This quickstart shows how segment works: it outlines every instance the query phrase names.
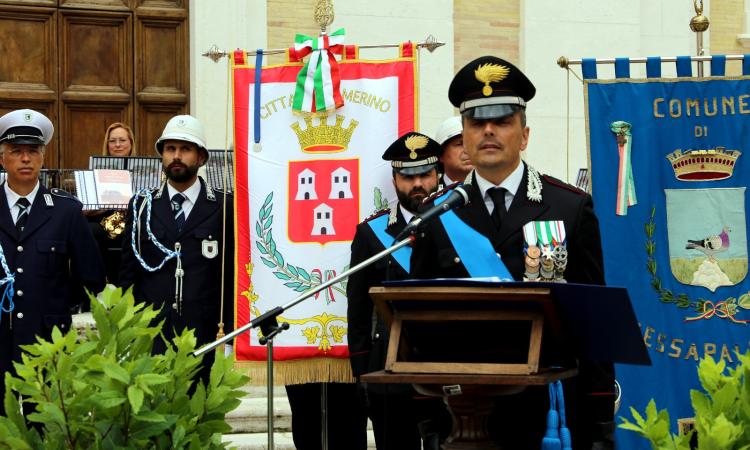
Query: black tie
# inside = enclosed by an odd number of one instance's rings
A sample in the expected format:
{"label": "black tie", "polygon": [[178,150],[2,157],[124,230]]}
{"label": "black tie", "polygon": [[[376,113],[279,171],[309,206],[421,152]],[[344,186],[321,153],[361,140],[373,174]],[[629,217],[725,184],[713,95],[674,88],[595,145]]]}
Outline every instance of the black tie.
{"label": "black tie", "polygon": [[19,209],[19,213],[15,224],[18,231],[22,232],[27,222],[29,214],[28,211],[30,204],[29,199],[22,197],[17,200],[16,204]]}
{"label": "black tie", "polygon": [[507,212],[505,204],[505,193],[508,191],[504,188],[500,187],[495,187],[488,190],[488,194],[492,200],[494,205],[493,211],[491,215],[494,225],[499,230],[504,219]]}
{"label": "black tie", "polygon": [[182,204],[185,199],[184,195],[180,193],[173,195],[171,200],[172,208],[174,213],[178,231],[182,231],[181,230],[186,221],[184,211],[182,208]]}

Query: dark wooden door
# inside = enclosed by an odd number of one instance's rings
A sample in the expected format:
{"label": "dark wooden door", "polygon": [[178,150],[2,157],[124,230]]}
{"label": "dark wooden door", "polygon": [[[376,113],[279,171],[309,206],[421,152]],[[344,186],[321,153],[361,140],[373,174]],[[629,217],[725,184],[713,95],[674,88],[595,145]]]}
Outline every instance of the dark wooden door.
{"label": "dark wooden door", "polygon": [[135,147],[140,155],[154,155],[153,145],[165,123],[172,115],[187,112],[189,105],[189,53],[187,1],[117,0],[60,0],[42,1],[0,1],[0,79],[0,114],[16,108],[32,108],[47,114],[55,125],[55,138],[46,151],[45,164],[52,168],[87,168],[89,155],[101,154],[104,132],[109,124],[116,121],[125,122],[133,128],[136,138]]}

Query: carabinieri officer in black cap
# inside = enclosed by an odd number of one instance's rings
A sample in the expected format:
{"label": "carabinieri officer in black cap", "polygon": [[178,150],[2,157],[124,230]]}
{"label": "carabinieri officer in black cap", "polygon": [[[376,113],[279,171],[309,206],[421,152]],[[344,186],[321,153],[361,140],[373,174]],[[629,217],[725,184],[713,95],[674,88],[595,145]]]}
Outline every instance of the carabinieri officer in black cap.
{"label": "carabinieri officer in black cap", "polygon": [[43,163],[45,147],[53,137],[53,125],[47,117],[35,110],[23,109],[10,112],[0,118],[0,148],[2,163],[7,175],[0,196],[0,259],[2,306],[0,313],[0,396],[4,393],[4,372],[14,372],[12,363],[21,361],[21,346],[34,343],[37,337],[49,339],[53,328],[57,327],[65,334],[71,326],[71,308],[81,302],[82,298],[73,298],[70,293],[71,269],[93,294],[100,292],[104,286],[103,264],[95,241],[81,212],[82,204],[73,196],[58,189],[49,190],[39,182],[39,174]]}
{"label": "carabinieri officer in black cap", "polygon": [[[514,280],[566,281],[577,283],[604,284],[603,265],[599,227],[590,195],[557,179],[541,174],[520,157],[527,147],[530,130],[526,123],[526,107],[537,91],[526,75],[508,61],[492,56],[483,56],[469,63],[456,74],[449,88],[449,100],[462,114],[463,144],[475,169],[463,181],[471,199],[469,204],[454,211],[460,220],[454,223],[456,229],[447,230],[440,219],[426,225],[424,236],[415,243],[411,263],[411,275],[418,278],[471,277],[487,268],[487,262],[499,265],[498,257]],[[600,437],[599,425],[613,422],[613,387],[612,368],[581,361],[578,365],[580,376],[565,385],[568,424],[573,434],[573,448],[588,449]],[[545,431],[545,417],[549,407],[547,386],[540,388],[528,388],[523,394],[503,397],[496,410],[498,417],[491,427],[500,436],[500,443],[508,448],[539,448]],[[467,345],[487,345],[510,346],[508,341],[493,342],[467,342]],[[469,242],[462,239],[468,228],[477,238]]]}
{"label": "carabinieri officer in black cap", "polygon": [[[439,181],[437,170],[438,158],[442,151],[441,145],[427,136],[416,132],[411,132],[402,136],[390,145],[383,155],[383,159],[391,162],[394,187],[399,201],[391,208],[378,212],[358,225],[352,244],[350,268],[392,245],[396,236],[401,232],[414,215],[419,213],[424,200],[437,189]],[[382,319],[378,317],[374,320],[374,306],[368,292],[370,287],[380,285],[382,281],[408,278],[411,248],[405,247],[350,277],[347,286],[348,343],[353,374],[356,378],[367,373],[384,369],[388,340],[388,331]],[[416,393],[410,385],[377,385],[360,386],[362,393],[366,393],[368,415],[372,420],[377,449],[422,449],[421,436],[426,439],[425,449],[438,449],[438,436],[425,427],[418,427],[419,423],[438,415],[442,411],[447,422],[447,412],[438,400],[425,398],[415,399]]]}

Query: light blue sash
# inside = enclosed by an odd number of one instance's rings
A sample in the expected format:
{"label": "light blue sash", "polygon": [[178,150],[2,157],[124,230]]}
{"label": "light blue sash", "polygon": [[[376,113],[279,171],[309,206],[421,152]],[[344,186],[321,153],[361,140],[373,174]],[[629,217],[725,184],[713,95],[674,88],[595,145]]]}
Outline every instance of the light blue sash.
{"label": "light blue sash", "polygon": [[[439,217],[455,250],[467,271],[472,278],[485,277],[497,277],[504,281],[512,281],[513,278],[499,256],[495,251],[489,239],[475,230],[459,218],[454,211],[450,210]],[[434,200],[436,205],[443,202],[451,192],[449,192]]]}
{"label": "light blue sash", "polygon": [[[388,224],[389,216],[384,214],[367,222],[370,227],[385,249],[391,247],[394,243],[394,239],[386,231]],[[411,246],[405,246],[391,254],[391,255],[405,271],[407,273],[409,273],[410,267],[410,261],[412,250]]]}

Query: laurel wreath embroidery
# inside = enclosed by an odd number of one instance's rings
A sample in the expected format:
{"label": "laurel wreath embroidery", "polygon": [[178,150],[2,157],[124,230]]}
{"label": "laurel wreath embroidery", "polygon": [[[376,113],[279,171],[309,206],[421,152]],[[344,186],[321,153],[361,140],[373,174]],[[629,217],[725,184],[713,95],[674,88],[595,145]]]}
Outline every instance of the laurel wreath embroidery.
{"label": "laurel wreath embroidery", "polygon": [[[273,191],[266,198],[260,212],[258,219],[255,224],[257,234],[259,238],[256,242],[256,246],[262,255],[261,259],[264,265],[273,270],[274,276],[283,281],[285,286],[298,292],[303,292],[321,284],[321,279],[325,276],[329,276],[336,271],[328,270],[322,272],[317,269],[309,272],[302,267],[287,263],[283,256],[278,250],[272,235],[273,216],[272,211]],[[309,318],[295,319],[289,319],[279,316],[278,322],[287,322],[293,325],[302,325],[312,322],[319,324],[303,328],[301,332],[309,345],[318,342],[318,349],[324,352],[328,352],[334,344],[342,344],[347,331],[346,326],[334,325],[337,321],[346,324],[347,318],[324,313]],[[263,313],[253,304],[259,299],[252,285],[253,264],[247,264],[245,269],[251,281],[247,290],[241,293],[249,302],[252,316],[257,317]],[[387,208],[389,203],[376,186],[374,190],[374,202],[376,211]],[[342,281],[339,286],[332,286],[337,291],[345,294],[346,282]],[[332,300],[329,296],[330,287],[326,292],[326,297],[328,304]],[[258,335],[263,336],[258,328]]]}
{"label": "laurel wreath embroidery", "polygon": [[[299,266],[286,262],[283,256],[278,250],[272,234],[273,216],[272,212],[273,204],[273,191],[267,196],[261,209],[258,219],[255,223],[256,232],[259,238],[256,242],[256,246],[260,252],[263,264],[272,269],[275,277],[283,281],[285,286],[297,292],[303,292],[320,285],[324,277],[328,279],[335,275],[335,271],[331,270],[322,271],[318,270],[309,271]],[[333,294],[334,290],[344,295],[346,294],[346,279],[324,291],[327,303],[334,301]]]}
{"label": "laurel wreath embroidery", "polygon": [[742,294],[739,298],[731,297],[716,303],[701,297],[694,301],[685,293],[676,295],[670,290],[663,287],[662,282],[657,273],[657,263],[655,257],[656,243],[653,238],[656,228],[654,219],[656,207],[652,207],[649,221],[645,223],[644,228],[647,240],[645,246],[647,257],[646,267],[651,277],[650,285],[658,293],[660,302],[674,304],[679,308],[685,309],[692,308],[700,315],[692,317],[685,317],[685,321],[707,320],[715,316],[722,319],[728,319],[731,323],[746,324],[749,320],[740,320],[735,317],[741,309],[750,310],[750,292]]}

